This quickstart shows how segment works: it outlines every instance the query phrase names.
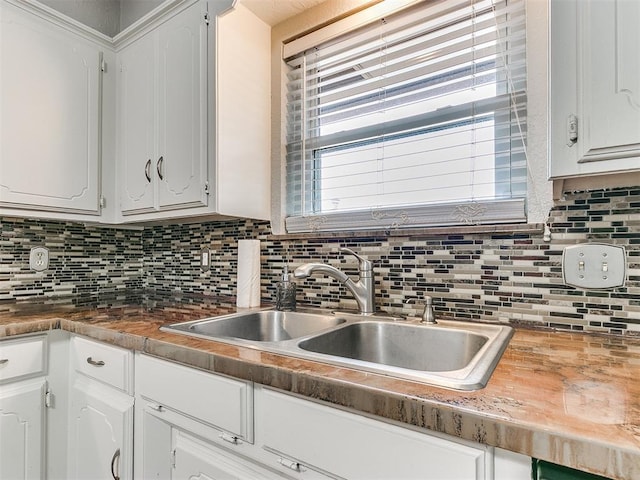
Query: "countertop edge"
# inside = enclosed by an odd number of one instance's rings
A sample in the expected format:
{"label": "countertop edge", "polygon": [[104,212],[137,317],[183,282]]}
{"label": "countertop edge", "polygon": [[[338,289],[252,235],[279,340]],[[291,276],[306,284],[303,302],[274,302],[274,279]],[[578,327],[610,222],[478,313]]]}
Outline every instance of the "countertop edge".
{"label": "countertop edge", "polygon": [[262,364],[260,354],[253,358],[235,358],[171,342],[172,333],[161,340],[115,328],[62,318],[52,318],[5,325],[0,328],[0,338],[59,329],[125,348],[215,373],[251,381],[337,407],[380,418],[412,428],[425,429],[503,449],[604,476],[624,480],[640,479],[640,453],[591,438],[585,439],[555,431],[541,429],[514,421],[509,421],[492,414],[441,401],[436,398],[417,397],[370,386],[352,383],[348,380],[328,377],[308,369],[298,369]]}

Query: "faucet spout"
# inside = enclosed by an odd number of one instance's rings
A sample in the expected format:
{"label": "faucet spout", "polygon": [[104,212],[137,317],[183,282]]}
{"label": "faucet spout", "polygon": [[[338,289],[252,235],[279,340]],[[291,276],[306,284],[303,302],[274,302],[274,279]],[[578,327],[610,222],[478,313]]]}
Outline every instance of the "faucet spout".
{"label": "faucet spout", "polygon": [[310,263],[304,264],[296,268],[294,272],[294,277],[302,279],[310,277],[313,273],[322,273],[335,279],[346,287],[354,297],[359,307],[361,315],[370,315],[375,313],[375,305],[374,282],[372,263],[347,249],[341,249],[358,257],[360,268],[360,279],[355,283],[350,277],[340,270],[332,266],[320,263]]}
{"label": "faucet spout", "polygon": [[335,279],[340,283],[345,284],[349,278],[345,273],[332,266],[320,263],[308,263],[300,266],[295,269],[294,273],[294,277],[302,279],[310,277],[313,273],[323,273]]}

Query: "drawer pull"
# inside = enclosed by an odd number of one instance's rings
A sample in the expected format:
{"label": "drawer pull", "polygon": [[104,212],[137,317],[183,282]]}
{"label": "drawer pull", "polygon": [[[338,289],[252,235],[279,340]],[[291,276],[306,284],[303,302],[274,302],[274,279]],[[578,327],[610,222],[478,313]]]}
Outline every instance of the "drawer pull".
{"label": "drawer pull", "polygon": [[93,360],[92,357],[88,357],[86,360],[88,364],[98,367],[100,367],[105,365],[105,362],[101,360],[97,361]]}
{"label": "drawer pull", "polygon": [[297,472],[302,472],[306,471],[306,470],[303,465],[298,462],[280,457],[278,460],[281,465],[287,468]]}
{"label": "drawer pull", "polygon": [[225,441],[232,444],[237,445],[240,443],[239,438],[240,437],[236,436],[226,433],[222,433],[221,435],[220,433],[220,438]]}
{"label": "drawer pull", "polygon": [[164,411],[164,407],[162,405],[153,403],[150,403],[149,402],[148,407],[158,412],[162,412]]}
{"label": "drawer pull", "polygon": [[120,448],[119,450],[119,447],[114,453],[114,454],[111,461],[111,474],[114,480],[120,480],[119,474],[117,474],[115,470],[116,464],[117,461],[118,465],[118,471],[119,469]]}
{"label": "drawer pull", "polygon": [[0,359],[0,365],[3,365],[9,362],[9,359],[7,358],[3,359]]}

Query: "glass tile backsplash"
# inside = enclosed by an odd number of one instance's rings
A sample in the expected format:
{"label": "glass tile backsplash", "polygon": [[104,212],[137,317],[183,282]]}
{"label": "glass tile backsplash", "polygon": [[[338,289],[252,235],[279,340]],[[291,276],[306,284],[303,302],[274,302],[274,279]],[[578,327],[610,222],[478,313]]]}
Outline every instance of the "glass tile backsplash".
{"label": "glass tile backsplash", "polygon": [[[551,242],[544,241],[543,233],[483,234],[359,237],[319,239],[284,239],[270,236],[269,223],[246,220],[146,227],[143,231],[89,226],[76,223],[7,218],[0,219],[0,302],[33,297],[108,293],[129,290],[152,289],[156,294],[193,293],[227,296],[235,296],[237,240],[248,238],[261,240],[261,291],[264,302],[274,302],[275,288],[287,263],[291,267],[310,261],[325,262],[357,276],[357,263],[337,252],[340,245],[352,248],[375,262],[377,308],[395,313],[417,315],[421,310],[420,302],[426,295],[433,296],[436,316],[469,320],[520,323],[578,331],[584,330],[617,334],[640,334],[640,187],[565,194],[550,213]],[[625,287],[602,291],[587,291],[563,285],[561,259],[564,246],[588,242],[612,243],[627,248],[628,275]],[[335,309],[356,308],[355,300],[331,278],[318,276],[298,281],[298,303]],[[46,246],[50,252],[50,269],[41,274],[29,270],[29,249],[36,246]],[[209,271],[200,270],[200,250],[205,247],[211,250],[211,267]]]}

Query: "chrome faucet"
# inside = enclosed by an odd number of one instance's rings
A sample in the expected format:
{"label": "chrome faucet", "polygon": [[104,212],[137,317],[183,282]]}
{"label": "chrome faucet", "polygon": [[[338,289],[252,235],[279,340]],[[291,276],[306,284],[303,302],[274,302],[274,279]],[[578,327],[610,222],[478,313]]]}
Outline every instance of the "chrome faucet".
{"label": "chrome faucet", "polygon": [[295,278],[306,278],[315,273],[323,273],[335,279],[341,283],[350,291],[357,301],[361,314],[368,315],[375,313],[374,279],[372,262],[364,258],[347,248],[341,248],[340,251],[355,256],[359,262],[359,279],[356,283],[342,271],[330,265],[319,263],[310,263],[304,264],[295,269],[294,274]]}

